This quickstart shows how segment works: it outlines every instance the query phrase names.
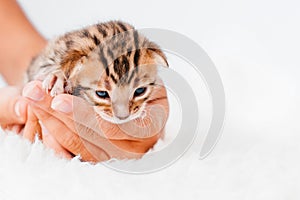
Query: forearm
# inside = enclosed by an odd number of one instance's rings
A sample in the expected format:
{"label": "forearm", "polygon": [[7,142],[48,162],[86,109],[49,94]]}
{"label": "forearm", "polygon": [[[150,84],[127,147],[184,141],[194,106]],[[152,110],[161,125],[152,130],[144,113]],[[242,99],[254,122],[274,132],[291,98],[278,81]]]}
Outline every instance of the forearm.
{"label": "forearm", "polygon": [[15,0],[2,0],[0,3],[0,22],[1,26],[0,37],[0,73],[4,78],[8,84],[14,85],[18,85],[22,84],[22,80],[25,72],[32,58],[45,46],[46,42],[44,38],[38,33],[28,20]]}

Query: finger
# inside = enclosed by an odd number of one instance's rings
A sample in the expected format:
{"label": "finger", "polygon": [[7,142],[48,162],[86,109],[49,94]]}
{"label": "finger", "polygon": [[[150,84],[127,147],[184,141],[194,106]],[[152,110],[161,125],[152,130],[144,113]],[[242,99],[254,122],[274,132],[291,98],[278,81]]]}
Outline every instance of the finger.
{"label": "finger", "polygon": [[[35,107],[34,110],[35,114],[47,129],[53,136],[65,149],[71,152],[75,155],[80,155],[83,161],[88,161],[95,162],[100,161],[107,160],[111,157],[118,158],[133,158],[140,157],[140,153],[137,154],[133,151],[120,148],[109,140],[100,136],[92,130],[85,127],[84,131],[78,131],[82,133],[80,136],[70,130],[63,122],[59,120],[54,116],[38,107]],[[129,140],[128,143],[133,148]],[[127,141],[122,142],[127,144]]]}
{"label": "finger", "polygon": [[[63,114],[61,112],[57,112],[50,108],[51,106],[52,97],[48,95],[44,89],[42,87],[42,83],[39,81],[32,81],[24,86],[24,88],[21,94],[25,97],[32,108],[37,107],[47,112],[51,115],[55,116],[60,119],[62,118],[64,123],[71,128],[71,124],[73,124],[72,118],[65,115],[61,116],[59,116]],[[75,128],[71,130],[75,131]]]}
{"label": "finger", "polygon": [[17,125],[12,125],[12,126],[11,130],[16,133],[18,134],[22,134],[21,133],[24,128],[24,125],[16,124]]}
{"label": "finger", "polygon": [[36,116],[33,112],[31,107],[28,107],[27,116],[27,121],[25,125],[23,134],[23,138],[27,139],[31,142],[33,142],[35,138],[36,135],[40,135],[40,127],[38,122],[38,118]]}
{"label": "finger", "polygon": [[19,134],[21,134],[23,129],[24,129],[24,125],[16,124],[14,125],[1,125],[0,127],[3,128],[1,129],[5,131],[9,131]]}
{"label": "finger", "polygon": [[[68,126],[68,128],[82,136],[86,133],[87,129],[90,129],[97,133],[99,136],[108,137],[102,133],[104,132],[100,129],[100,122],[103,120],[97,116],[95,112],[93,107],[89,105],[86,101],[78,97],[73,96],[65,94],[62,94],[55,97],[52,102],[51,107],[57,114],[56,116]],[[112,132],[116,130],[111,129]],[[113,126],[116,128],[118,126]]]}
{"label": "finger", "polygon": [[42,83],[39,81],[33,81],[28,83],[24,86],[24,87],[22,91],[22,96],[27,98],[26,99],[32,104],[40,104],[44,106],[45,108],[49,108],[52,100],[52,97],[46,94],[46,92],[42,87]]}
{"label": "finger", "polygon": [[25,100],[20,96],[21,91],[20,88],[9,86],[11,87],[8,87],[0,88],[0,93],[6,95],[2,95],[0,99],[0,111],[1,109],[0,116],[0,123],[3,124],[21,124],[25,123],[26,119],[26,110],[27,104]]}
{"label": "finger", "polygon": [[41,121],[43,125],[48,131],[49,135],[52,135],[59,144],[66,150],[73,153],[75,155],[80,155],[83,160],[96,162],[97,161],[84,145],[83,142],[80,137],[69,129],[68,128],[65,124],[52,115],[47,112],[46,112],[38,107],[35,107],[34,112],[37,117]]}
{"label": "finger", "polygon": [[7,131],[12,131],[12,129],[13,125],[2,124],[1,127],[2,130]]}
{"label": "finger", "polygon": [[101,148],[99,148],[99,146],[93,144],[83,139],[82,138],[83,143],[93,157],[95,159],[89,160],[81,159],[84,161],[95,162],[93,163],[97,162],[100,162],[109,160],[111,158],[108,153],[107,153]]}
{"label": "finger", "polygon": [[5,130],[10,130],[11,128],[9,125],[5,124],[1,124],[0,127],[2,130],[7,131]]}
{"label": "finger", "polygon": [[42,131],[42,136],[43,144],[48,148],[53,149],[57,156],[58,155],[64,157],[62,158],[71,159],[73,157],[70,152],[69,152],[60,145],[54,137],[53,137],[42,123],[40,123]]}

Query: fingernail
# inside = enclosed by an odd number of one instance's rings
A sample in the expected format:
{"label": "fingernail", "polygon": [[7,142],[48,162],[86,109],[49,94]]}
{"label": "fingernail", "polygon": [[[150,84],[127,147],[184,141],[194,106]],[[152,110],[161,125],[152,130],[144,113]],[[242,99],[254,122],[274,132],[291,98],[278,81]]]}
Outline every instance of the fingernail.
{"label": "fingernail", "polygon": [[15,104],[14,109],[15,113],[19,118],[23,119],[25,116],[26,108],[27,104],[26,102],[19,99]]}
{"label": "fingernail", "polygon": [[20,101],[17,101],[15,104],[14,111],[15,109],[15,114],[19,117],[21,117],[20,105]]}
{"label": "fingernail", "polygon": [[44,93],[40,87],[33,83],[32,84],[28,84],[24,89],[23,92],[23,96],[24,96],[31,99],[35,101],[39,101],[43,99],[44,97]]}
{"label": "fingernail", "polygon": [[53,100],[51,106],[52,109],[58,111],[65,113],[69,113],[72,112],[72,107],[71,103],[68,102],[64,100],[57,98]]}
{"label": "fingernail", "polygon": [[47,135],[50,133],[48,131],[41,121],[39,119],[39,123],[41,127],[42,133],[43,135]]}

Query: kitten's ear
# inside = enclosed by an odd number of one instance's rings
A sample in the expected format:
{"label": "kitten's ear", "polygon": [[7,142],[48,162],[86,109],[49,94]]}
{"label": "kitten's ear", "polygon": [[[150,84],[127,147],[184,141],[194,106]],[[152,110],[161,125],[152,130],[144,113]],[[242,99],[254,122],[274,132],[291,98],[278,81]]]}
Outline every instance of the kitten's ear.
{"label": "kitten's ear", "polygon": [[83,66],[84,65],[80,62],[78,62],[74,67],[69,76],[69,79],[73,79],[77,74],[78,76],[78,74],[81,70]]}
{"label": "kitten's ear", "polygon": [[155,58],[156,64],[157,62],[160,66],[169,67],[169,65],[165,57],[160,56],[162,55],[155,54]]}
{"label": "kitten's ear", "polygon": [[79,73],[82,69],[84,64],[87,59],[85,56],[83,57],[79,60],[77,61],[72,70],[70,73],[69,78],[70,79],[74,78],[75,76],[79,74]]}
{"label": "kitten's ear", "polygon": [[154,50],[153,53],[155,61],[158,65],[166,67],[169,67],[169,65],[167,61],[167,59],[165,55],[162,51],[158,50]]}

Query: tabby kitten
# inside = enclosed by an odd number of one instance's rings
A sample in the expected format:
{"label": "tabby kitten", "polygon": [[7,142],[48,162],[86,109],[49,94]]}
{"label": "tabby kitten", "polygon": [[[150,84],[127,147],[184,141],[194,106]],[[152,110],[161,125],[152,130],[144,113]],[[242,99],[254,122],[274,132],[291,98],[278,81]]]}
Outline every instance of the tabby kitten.
{"label": "tabby kitten", "polygon": [[113,21],[94,25],[76,31],[70,32],[49,42],[47,46],[32,62],[28,70],[28,80],[39,80],[43,81],[43,86],[52,96],[62,93],[67,93],[81,97],[95,107],[95,111],[104,119],[114,123],[123,123],[132,120],[141,116],[147,102],[151,100],[151,94],[154,88],[158,86],[157,69],[158,65],[168,66],[166,57],[156,44],[150,41],[142,35],[130,25],[126,23],[118,21]]}

